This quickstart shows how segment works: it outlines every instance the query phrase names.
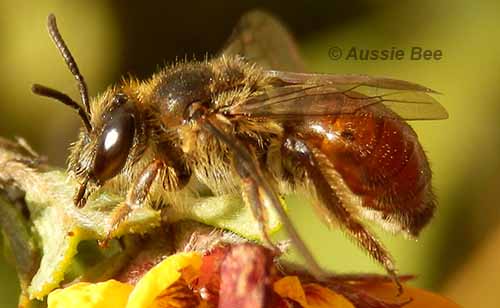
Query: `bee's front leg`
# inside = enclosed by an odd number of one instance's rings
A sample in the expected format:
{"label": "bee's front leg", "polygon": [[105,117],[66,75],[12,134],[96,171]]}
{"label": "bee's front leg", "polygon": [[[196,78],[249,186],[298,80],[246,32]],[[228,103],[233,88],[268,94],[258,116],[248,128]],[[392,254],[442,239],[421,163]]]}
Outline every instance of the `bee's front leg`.
{"label": "bee's front leg", "polygon": [[126,200],[116,207],[109,223],[109,229],[105,239],[100,245],[104,244],[112,238],[114,233],[131,212],[143,206],[145,202],[151,187],[158,174],[165,166],[164,161],[157,159],[155,159],[143,169],[141,173],[134,182],[127,194]]}

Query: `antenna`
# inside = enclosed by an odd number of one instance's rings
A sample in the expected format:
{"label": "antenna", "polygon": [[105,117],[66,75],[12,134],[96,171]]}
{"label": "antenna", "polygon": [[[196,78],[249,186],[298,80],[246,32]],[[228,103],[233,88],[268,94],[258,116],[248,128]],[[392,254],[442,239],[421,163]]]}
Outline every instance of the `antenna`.
{"label": "antenna", "polygon": [[72,108],[76,110],[82,119],[86,128],[89,133],[92,129],[88,116],[83,107],[76,102],[67,95],[57,90],[38,84],[34,84],[32,87],[32,92],[38,95],[48,97],[55,99]]}
{"label": "antenna", "polygon": [[34,84],[32,87],[32,92],[38,95],[55,99],[76,110],[81,118],[88,132],[92,132],[92,128],[89,117],[90,113],[90,109],[88,91],[86,83],[78,68],[77,64],[63,39],[57,27],[55,16],[51,13],[48,17],[48,28],[49,34],[65,61],[68,67],[77,81],[82,102],[84,106],[84,108],[67,95],[57,90],[38,84]]}
{"label": "antenna", "polygon": [[64,59],[69,69],[75,78],[78,84],[79,89],[82,102],[88,114],[90,114],[90,108],[88,91],[86,83],[69,49],[63,39],[58,29],[56,21],[54,14],[50,14],[48,17],[48,28],[49,34],[54,42],[59,51]]}

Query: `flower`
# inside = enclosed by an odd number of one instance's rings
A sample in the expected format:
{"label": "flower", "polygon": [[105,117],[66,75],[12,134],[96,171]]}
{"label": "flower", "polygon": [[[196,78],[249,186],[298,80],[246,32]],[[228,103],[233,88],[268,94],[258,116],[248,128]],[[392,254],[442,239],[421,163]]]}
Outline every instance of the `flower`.
{"label": "flower", "polygon": [[[376,301],[376,297],[366,295],[380,296],[380,300],[396,303],[405,303],[408,297],[397,299],[393,283],[359,283],[360,291],[356,296],[342,295],[321,283],[304,280],[299,276],[287,276],[280,273],[275,266],[272,253],[262,246],[251,244],[219,246],[205,254],[194,252],[177,253],[168,257],[147,271],[135,285],[111,279],[100,283],[88,283],[82,282],[51,292],[48,297],[48,308],[68,307],[77,308],[125,307],[130,308],[153,307],[157,308],[176,307],[200,307],[204,308],[215,307],[292,307],[315,308],[352,308],[363,304],[355,299],[365,297]],[[407,307],[458,307],[450,301],[425,291],[404,287],[413,299]],[[356,283],[348,283],[352,288]]]}
{"label": "flower", "polygon": [[[112,307],[140,308],[143,307],[168,307],[169,303],[178,301],[177,297],[182,291],[181,283],[188,283],[198,276],[201,263],[201,255],[194,253],[181,253],[170,256],[149,270],[138,282],[135,286],[113,280],[93,284],[84,282],[78,283],[63,289],[58,289],[50,293],[48,297],[48,307],[53,308],[72,307],[76,308],[81,307],[89,308]],[[185,297],[186,304],[180,307],[194,307],[192,306],[187,306],[188,302],[192,304],[192,299]]]}
{"label": "flower", "polygon": [[302,285],[302,284],[297,276],[287,276],[273,283],[273,290],[283,298],[288,298],[298,303],[305,308],[354,308],[353,304],[344,297],[318,284],[313,283]]}
{"label": "flower", "polygon": [[50,293],[48,297],[48,307],[58,307],[125,307],[127,303],[127,299],[129,295],[133,290],[133,286],[113,280],[109,280],[101,283],[78,283],[63,289],[57,289]]}

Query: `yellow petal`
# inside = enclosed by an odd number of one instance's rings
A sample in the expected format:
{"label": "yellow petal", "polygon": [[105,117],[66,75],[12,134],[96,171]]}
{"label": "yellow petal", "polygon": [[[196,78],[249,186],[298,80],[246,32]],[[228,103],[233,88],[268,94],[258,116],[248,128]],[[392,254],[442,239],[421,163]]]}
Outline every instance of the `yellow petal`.
{"label": "yellow petal", "polygon": [[273,284],[273,288],[275,292],[283,298],[288,298],[293,300],[299,303],[302,307],[309,308],[306,298],[305,293],[302,287],[300,280],[295,276],[287,276],[277,281]]}
{"label": "yellow petal", "polygon": [[398,302],[405,301],[409,299],[413,299],[410,303],[404,306],[406,308],[453,308],[459,308],[460,306],[444,296],[421,289],[404,285],[404,291],[401,296],[397,296],[397,290],[394,283],[383,283],[364,287],[365,291],[378,298],[384,300],[391,302]]}
{"label": "yellow petal", "polygon": [[63,289],[57,289],[50,293],[48,297],[48,308],[64,308],[68,307],[75,308],[102,308],[109,307],[120,308],[126,306],[128,296],[132,292],[133,286],[113,280],[107,280],[109,281],[94,284],[88,283],[78,283]]}
{"label": "yellow petal", "polygon": [[126,308],[137,308],[150,307],[155,300],[155,298],[163,292],[167,288],[177,281],[183,275],[182,270],[186,270],[188,274],[188,279],[193,279],[193,272],[198,272],[201,266],[202,260],[200,255],[191,251],[190,253],[180,253],[167,258],[147,272],[138,282],[129,297],[129,299]]}
{"label": "yellow petal", "polygon": [[318,284],[310,283],[303,286],[309,306],[311,308],[354,308],[353,304],[349,301],[343,296],[334,292],[331,290]]}
{"label": "yellow petal", "polygon": [[273,288],[276,293],[282,297],[290,299],[300,304],[304,308],[354,308],[354,306],[346,299],[341,295],[334,292],[329,289],[313,283],[307,284],[303,286],[300,281],[296,276],[287,276],[274,283]]}

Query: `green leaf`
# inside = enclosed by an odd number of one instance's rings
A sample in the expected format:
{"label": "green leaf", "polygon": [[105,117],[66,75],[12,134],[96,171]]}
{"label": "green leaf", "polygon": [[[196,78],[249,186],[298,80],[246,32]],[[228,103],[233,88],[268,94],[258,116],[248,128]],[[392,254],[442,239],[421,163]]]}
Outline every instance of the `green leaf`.
{"label": "green leaf", "polygon": [[[82,240],[93,239],[101,240],[105,238],[109,227],[107,222],[111,219],[113,207],[120,202],[121,198],[105,192],[97,194],[95,198],[90,200],[84,209],[77,209],[73,204],[73,195],[77,185],[60,170],[36,173],[31,185],[22,187],[26,192],[26,201],[31,214],[31,219],[40,239],[43,253],[39,269],[33,278],[29,287],[28,292],[31,298],[41,299],[60,284],[64,277],[65,273],[77,252],[78,245]],[[160,216],[158,212],[149,208],[144,208],[133,212],[124,224],[118,229],[117,234],[121,235],[131,233],[144,233],[160,224]]]}
{"label": "green leaf", "polygon": [[38,267],[40,255],[37,244],[30,229],[30,225],[26,218],[22,214],[19,208],[16,207],[8,201],[5,197],[0,195],[0,225],[5,236],[8,241],[6,243],[10,249],[12,257],[14,261],[22,289],[26,289]]}
{"label": "green leaf", "polygon": [[[168,208],[166,210],[166,216],[169,222],[175,222],[181,220],[192,220],[206,224],[215,227],[231,231],[247,239],[254,240],[261,240],[262,238],[260,230],[250,209],[244,203],[242,199],[239,195],[232,194],[213,197],[207,197],[198,199],[192,204],[185,204],[184,206]],[[268,228],[271,233],[278,231],[281,226],[278,216],[274,210],[267,210],[267,218]]]}
{"label": "green leaf", "polygon": [[[46,295],[64,279],[64,274],[77,250],[78,243],[83,240],[90,239],[104,239],[109,228],[106,222],[111,220],[112,208],[123,199],[105,192],[96,195],[94,199],[90,200],[84,209],[77,209],[73,204],[73,196],[76,186],[62,171],[51,171],[43,173],[38,173],[38,179],[43,187],[43,192],[37,187],[32,186],[26,189],[26,201],[32,215],[33,223],[42,241],[43,255],[39,270],[34,277],[28,291],[32,298],[41,298]],[[158,212],[149,208],[144,208],[133,212],[127,220],[117,231],[117,235],[132,233],[143,233],[160,224],[160,216]]]}
{"label": "green leaf", "polygon": [[[25,196],[24,200],[30,213],[30,226],[33,230],[33,236],[27,231],[22,231],[22,225],[19,221],[19,215],[8,209],[12,207],[2,205],[2,213],[6,213],[1,223],[4,230],[14,230],[6,233],[10,243],[22,243],[17,245],[13,245],[14,255],[22,256],[23,247],[28,246],[32,241],[37,241],[42,253],[40,264],[28,286],[24,286],[23,292],[27,292],[30,299],[41,299],[60,284],[77,251],[78,243],[87,239],[104,239],[109,228],[107,222],[111,220],[112,210],[123,198],[118,197],[103,190],[95,195],[87,204],[84,209],[77,209],[73,204],[73,195],[77,188],[77,183],[66,175],[64,171],[44,166],[38,166],[36,158],[26,153],[25,148],[15,143],[0,138],[0,188],[5,192],[14,187],[24,192]],[[161,219],[158,211],[146,207],[133,212],[117,231],[117,235],[132,233],[143,233],[159,225]],[[8,226],[16,226],[21,232],[14,232],[15,228]]]}

